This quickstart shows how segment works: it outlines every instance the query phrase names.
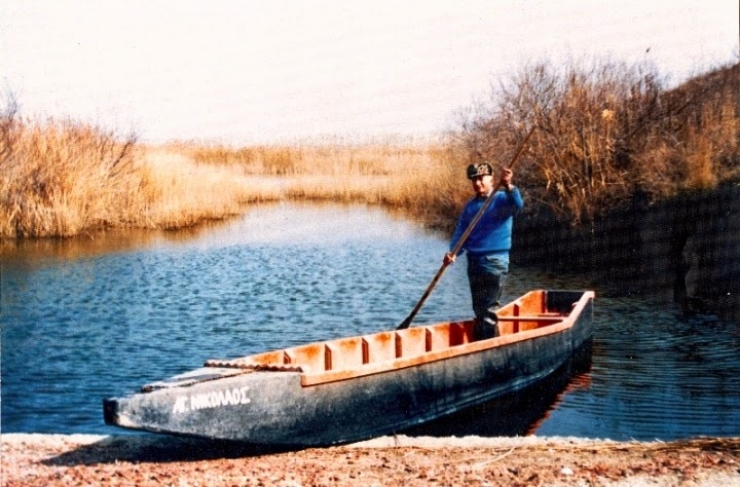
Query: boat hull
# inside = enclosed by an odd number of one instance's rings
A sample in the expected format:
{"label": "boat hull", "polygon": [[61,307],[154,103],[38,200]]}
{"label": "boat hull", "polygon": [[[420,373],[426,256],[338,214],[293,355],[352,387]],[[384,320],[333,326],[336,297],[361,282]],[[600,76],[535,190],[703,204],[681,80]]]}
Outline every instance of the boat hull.
{"label": "boat hull", "polygon": [[157,384],[148,391],[104,400],[105,423],[141,430],[286,447],[324,446],[353,442],[401,431],[525,388],[544,379],[564,363],[592,334],[592,298],[583,299],[583,292],[549,291],[548,300],[562,300],[565,307],[580,299],[581,307],[568,326],[558,332],[537,334],[513,341],[507,336],[461,345],[458,350],[469,349],[446,357],[342,380],[333,380],[306,386],[303,372],[287,367],[283,370],[238,369],[227,367],[204,367]]}

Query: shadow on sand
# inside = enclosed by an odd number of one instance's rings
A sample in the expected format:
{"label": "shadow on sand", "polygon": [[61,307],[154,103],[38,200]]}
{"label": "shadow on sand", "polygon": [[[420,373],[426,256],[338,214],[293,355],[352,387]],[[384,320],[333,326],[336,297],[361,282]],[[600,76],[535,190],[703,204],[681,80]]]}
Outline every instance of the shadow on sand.
{"label": "shadow on sand", "polygon": [[72,466],[114,463],[123,461],[136,463],[143,462],[168,463],[173,462],[191,462],[208,460],[249,457],[267,455],[300,450],[295,449],[258,446],[235,442],[150,434],[132,435],[134,434],[107,437],[90,445],[83,445],[73,450],[43,461],[44,466]]}

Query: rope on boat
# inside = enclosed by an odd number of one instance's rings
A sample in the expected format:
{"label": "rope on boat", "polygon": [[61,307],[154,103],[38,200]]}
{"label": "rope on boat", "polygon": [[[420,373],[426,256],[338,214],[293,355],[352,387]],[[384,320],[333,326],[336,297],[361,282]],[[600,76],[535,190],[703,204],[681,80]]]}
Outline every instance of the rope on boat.
{"label": "rope on boat", "polygon": [[205,362],[204,366],[207,367],[230,368],[235,368],[254,371],[266,371],[289,372],[303,372],[303,370],[300,366],[280,365],[276,365],[272,364],[268,365],[262,364],[256,364],[243,362],[238,359],[234,360],[228,360],[212,359]]}

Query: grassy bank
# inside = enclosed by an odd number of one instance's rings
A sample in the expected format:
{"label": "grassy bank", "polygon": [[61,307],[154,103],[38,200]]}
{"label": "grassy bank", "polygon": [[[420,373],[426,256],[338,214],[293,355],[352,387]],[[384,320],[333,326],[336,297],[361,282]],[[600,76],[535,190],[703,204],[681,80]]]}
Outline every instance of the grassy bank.
{"label": "grassy bank", "polygon": [[291,199],[374,204],[401,211],[432,226],[444,226],[449,218],[453,218],[464,198],[459,189],[467,189],[459,177],[457,161],[451,148],[439,142],[388,139],[363,143],[328,140],[318,144],[296,144],[292,146],[260,146],[236,148],[217,144],[208,145],[189,143],[169,144],[169,148],[201,165],[224,168],[253,177],[281,182],[281,197]]}
{"label": "grassy bank", "polygon": [[390,141],[362,144],[348,144],[330,141],[323,145],[267,146],[244,148],[179,142],[160,146],[138,144],[134,135],[125,136],[97,127],[71,121],[22,119],[12,107],[2,116],[0,175],[0,238],[66,236],[89,233],[104,228],[180,228],[194,225],[205,220],[222,219],[240,213],[246,204],[284,199],[293,199],[375,204],[401,210],[434,226],[441,207],[452,214],[459,204],[447,148],[431,143],[399,143]]}
{"label": "grassy bank", "polygon": [[138,144],[136,137],[69,120],[43,120],[21,117],[11,98],[0,115],[0,238],[71,236],[106,228],[179,228],[240,213],[244,204],[282,199],[324,200],[381,205],[404,213],[431,226],[450,229],[470,190],[462,172],[468,163],[485,159],[500,167],[508,161],[531,126],[537,128],[515,171],[528,203],[525,211],[579,226],[630,207],[637,197],[651,203],[685,192],[710,188],[740,174],[740,64],[721,68],[669,90],[656,72],[648,67],[594,62],[588,67],[536,64],[505,80],[490,94],[490,99],[471,108],[453,133],[441,141],[390,140],[355,143],[332,139],[315,143],[237,147],[220,144],[177,142],[155,147]]}
{"label": "grassy bank", "polygon": [[206,219],[218,219],[239,213],[244,203],[276,199],[280,197],[279,185],[255,180],[227,168],[199,164],[173,151],[138,145],[135,135],[123,135],[98,127],[67,120],[20,118],[12,105],[4,113],[0,122],[0,238],[66,236],[89,233],[104,228],[179,228],[196,224]]}

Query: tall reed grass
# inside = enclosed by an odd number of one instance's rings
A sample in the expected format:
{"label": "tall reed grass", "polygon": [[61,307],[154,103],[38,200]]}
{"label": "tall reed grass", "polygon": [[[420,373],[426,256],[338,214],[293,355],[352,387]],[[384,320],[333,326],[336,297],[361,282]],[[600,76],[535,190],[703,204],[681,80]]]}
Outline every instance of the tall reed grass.
{"label": "tall reed grass", "polygon": [[0,119],[0,238],[57,236],[66,237],[92,232],[106,227],[177,228],[194,225],[206,219],[219,219],[240,213],[244,203],[278,199],[282,191],[277,184],[258,181],[231,169],[199,164],[183,156],[137,144],[135,135],[122,136],[98,127],[66,120],[33,120],[20,118],[14,106],[9,106]]}
{"label": "tall reed grass", "polygon": [[328,138],[322,141],[298,142],[288,146],[282,145],[260,145],[245,147],[235,147],[219,143],[175,142],[165,145],[164,148],[181,154],[199,163],[236,167],[248,174],[274,176],[319,175],[330,176],[346,174],[359,174],[365,176],[388,176],[409,173],[413,164],[421,164],[423,170],[429,169],[429,163],[436,164],[429,158],[442,149],[436,140],[400,140],[388,137],[387,141],[383,139],[365,142],[350,141]]}
{"label": "tall reed grass", "polygon": [[307,143],[237,147],[212,143],[176,142],[154,147],[137,143],[136,137],[69,120],[44,120],[21,118],[11,97],[0,114],[0,237],[69,236],[109,227],[178,228],[241,213],[244,204],[288,198],[383,205],[434,227],[452,228],[460,208],[472,193],[463,172],[466,164],[484,159],[499,167],[508,162],[531,127],[537,128],[515,170],[517,183],[525,192],[528,211],[544,209],[567,222],[591,221],[632,203],[636,196],[654,200],[669,197],[677,192],[705,188],[740,175],[740,64],[720,68],[671,90],[650,66],[595,62],[590,65],[557,67],[542,62],[525,68],[492,91],[490,99],[473,107],[446,140],[393,140],[352,143],[336,139]]}
{"label": "tall reed grass", "polygon": [[0,118],[0,237],[6,238],[80,235],[104,228],[183,228],[207,220],[224,218],[241,213],[245,204],[283,199],[298,199],[386,205],[438,226],[438,207],[454,208],[455,202],[449,202],[449,179],[444,161],[446,149],[437,145],[376,143],[358,144],[335,143],[288,146],[262,146],[242,148],[180,142],[157,146],[138,145],[135,135],[124,137],[101,128],[67,120],[35,120],[20,118],[13,103],[9,105]]}
{"label": "tall reed grass", "polygon": [[79,125],[67,120],[28,121],[19,119],[13,106],[2,115],[0,145],[0,233],[4,237],[27,236],[72,236],[94,227],[120,224],[130,220],[141,204],[136,195],[140,180],[135,161],[135,137],[120,139],[99,128]]}
{"label": "tall reed grass", "polygon": [[179,153],[155,147],[141,147],[140,159],[142,184],[140,190],[148,205],[141,209],[137,219],[130,225],[136,227],[173,229],[192,226],[206,220],[217,220],[240,214],[244,204],[273,201],[281,198],[282,189],[279,181],[269,181],[262,178],[255,178],[229,168],[200,164]]}
{"label": "tall reed grass", "polygon": [[452,189],[462,181],[451,174],[455,169],[450,147],[435,141],[385,140],[361,143],[329,140],[323,143],[302,144],[298,143],[293,146],[261,146],[234,148],[219,144],[201,144],[186,142],[167,144],[167,148],[202,164],[231,168],[244,174],[265,178],[278,178],[281,182],[283,197],[291,199],[377,204],[393,210],[398,210],[431,226],[448,226],[447,218],[453,218],[460,204],[459,191]]}

